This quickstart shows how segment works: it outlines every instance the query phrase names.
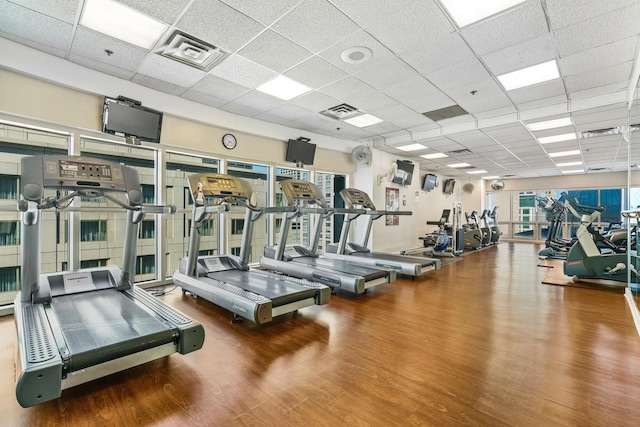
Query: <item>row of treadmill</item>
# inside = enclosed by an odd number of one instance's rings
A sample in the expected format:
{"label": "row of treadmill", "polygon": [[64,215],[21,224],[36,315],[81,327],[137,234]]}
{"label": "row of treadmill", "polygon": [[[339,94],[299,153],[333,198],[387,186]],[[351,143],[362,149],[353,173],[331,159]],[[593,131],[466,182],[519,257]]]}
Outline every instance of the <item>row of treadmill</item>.
{"label": "row of treadmill", "polygon": [[[17,333],[16,398],[21,407],[29,407],[61,397],[62,390],[175,353],[186,354],[201,349],[206,334],[201,324],[134,285],[135,264],[138,227],[145,215],[174,213],[176,207],[144,204],[142,190],[136,169],[120,164],[90,157],[46,155],[23,158],[21,168],[21,197],[14,208],[20,212],[21,232],[21,289],[14,302],[14,313]],[[257,207],[251,201],[252,190],[245,180],[225,174],[203,173],[189,176],[193,205],[188,255],[181,260],[172,280],[184,290],[227,309],[236,321],[247,319],[260,324],[308,306],[326,304],[336,290],[359,294],[376,285],[393,282],[398,274],[418,276],[441,267],[438,259],[372,252],[367,247],[373,221],[390,213],[376,209],[366,192],[351,188],[342,190],[345,208],[330,208],[315,184],[293,179],[279,182],[288,206],[278,207]],[[106,198],[127,213],[122,265],[46,273],[40,272],[40,251],[42,212],[48,209],[85,212],[93,209],[72,203],[77,198]],[[246,210],[240,255],[199,256],[200,237],[204,221],[212,215],[221,215],[236,209]],[[266,247],[259,268],[251,269],[248,264],[253,226],[260,217],[274,214],[282,215],[281,230],[277,246]],[[310,246],[286,244],[291,221],[302,215],[317,216]],[[331,245],[323,256],[317,253],[322,224],[329,215],[344,215],[344,220],[339,242]],[[349,242],[351,222],[360,216],[368,218],[362,242]],[[52,188],[57,196],[45,197],[45,191]],[[393,211],[393,215],[410,215],[408,211]]]}
{"label": "row of treadmill", "polygon": [[[639,264],[636,249],[636,233],[637,225],[622,228],[622,222],[610,224],[601,234],[593,225],[605,210],[603,206],[595,206],[580,204],[577,199],[571,198],[568,193],[562,192],[562,200],[546,196],[536,196],[538,206],[545,211],[549,225],[545,242],[545,248],[540,251],[538,256],[543,259],[547,258],[564,260],[564,274],[571,277],[576,281],[583,279],[592,279],[611,280],[620,282],[637,281]],[[568,239],[562,238],[563,221],[567,212],[581,221],[573,237]],[[621,213],[625,216],[633,215],[631,211]]]}

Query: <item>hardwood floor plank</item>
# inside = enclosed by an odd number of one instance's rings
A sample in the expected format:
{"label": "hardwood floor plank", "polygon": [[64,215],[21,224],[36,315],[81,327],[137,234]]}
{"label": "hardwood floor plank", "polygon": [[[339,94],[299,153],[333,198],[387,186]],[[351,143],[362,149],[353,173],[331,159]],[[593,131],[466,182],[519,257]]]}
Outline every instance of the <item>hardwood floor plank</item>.
{"label": "hardwood floor plank", "polygon": [[309,307],[260,326],[247,321],[232,325],[230,313],[206,301],[183,294],[177,289],[161,298],[204,324],[207,335],[203,349],[185,356],[175,355],[64,391],[61,399],[23,410],[15,401],[13,362],[15,331],[12,316],[0,318],[0,331],[7,338],[0,345],[0,367],[2,424],[10,426],[75,426],[82,425],[155,426],[328,426],[345,425],[368,426],[550,426],[625,426],[639,424],[640,404],[640,342],[623,295],[596,290],[542,285],[545,269],[537,266],[539,246],[526,243],[506,243],[466,255],[461,262],[451,263],[418,279],[401,278],[395,283],[378,286],[359,296],[342,293],[333,296],[328,305]]}

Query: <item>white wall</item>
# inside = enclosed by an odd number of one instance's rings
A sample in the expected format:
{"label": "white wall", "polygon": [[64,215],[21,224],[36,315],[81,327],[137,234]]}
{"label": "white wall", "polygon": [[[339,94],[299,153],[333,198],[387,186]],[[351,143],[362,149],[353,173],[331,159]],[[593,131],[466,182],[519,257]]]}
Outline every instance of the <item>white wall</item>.
{"label": "white wall", "polygon": [[[384,217],[375,221],[372,233],[369,242],[369,247],[375,251],[396,252],[406,249],[422,246],[419,237],[434,230],[434,226],[427,226],[426,221],[431,220],[435,221],[439,219],[443,209],[451,209],[455,201],[462,201],[465,210],[480,210],[483,206],[483,185],[481,179],[472,179],[465,181],[457,180],[453,195],[446,195],[442,193],[442,184],[446,176],[433,172],[438,176],[439,186],[430,192],[421,191],[422,180],[426,172],[419,169],[419,164],[415,164],[413,179],[411,185],[403,186],[388,182],[385,178],[379,186],[377,177],[386,173],[394,161],[403,158],[373,148],[373,158],[370,166],[359,166],[353,177],[352,186],[367,192],[378,209],[385,209],[385,189],[389,187],[398,189],[400,198],[400,210],[407,210],[412,212],[412,216],[399,216],[399,226],[386,226]],[[359,243],[362,239],[366,218],[359,218],[353,226],[354,232],[353,236]],[[475,189],[471,194],[464,193],[462,187],[465,182],[473,182]]]}

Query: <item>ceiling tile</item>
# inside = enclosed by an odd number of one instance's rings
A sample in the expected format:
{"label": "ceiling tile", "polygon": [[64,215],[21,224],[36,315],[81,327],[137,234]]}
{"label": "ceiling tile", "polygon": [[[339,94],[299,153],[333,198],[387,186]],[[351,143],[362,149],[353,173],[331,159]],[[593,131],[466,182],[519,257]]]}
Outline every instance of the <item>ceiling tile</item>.
{"label": "ceiling tile", "polygon": [[185,89],[191,86],[204,77],[205,71],[197,69],[174,60],[155,54],[147,56],[138,69],[138,73],[154,78],[158,80],[168,82]]}
{"label": "ceiling tile", "polygon": [[72,25],[68,23],[11,3],[6,1],[0,1],[0,34],[9,34],[15,41],[27,40],[53,48],[60,50],[67,50],[71,37]]}
{"label": "ceiling tile", "polygon": [[276,71],[282,72],[302,62],[312,56],[311,52],[277,33],[271,30],[267,30],[237,52],[239,55]]}
{"label": "ceiling tile", "polygon": [[403,54],[402,58],[417,71],[423,75],[426,75],[441,69],[457,64],[470,61],[477,57],[458,33],[452,33],[438,39],[432,39],[422,42],[420,46],[415,46],[410,50]]}
{"label": "ceiling tile", "polygon": [[551,34],[544,34],[543,36],[497,51],[487,55],[482,56],[482,59],[489,69],[494,75],[498,75],[514,71],[531,66],[547,62],[556,58],[556,52],[554,40]]}
{"label": "ceiling tile", "polygon": [[594,70],[583,73],[567,76],[565,80],[568,91],[573,92],[601,86],[609,85],[618,82],[620,82],[624,84],[628,82],[632,71],[633,61],[628,61],[628,62],[607,67],[602,69]]}
{"label": "ceiling tile", "polygon": [[[142,49],[80,27],[76,31],[74,39],[71,47],[70,54],[76,57],[80,56],[87,59],[103,63],[111,67],[116,67],[123,70],[135,72],[147,56],[148,52]],[[105,48],[113,52],[110,56],[105,52]]]}
{"label": "ceiling tile", "polygon": [[285,75],[312,88],[320,88],[331,83],[338,81],[349,75],[346,72],[329,63],[320,57],[316,56],[296,66],[285,73]]}
{"label": "ceiling tile", "polygon": [[165,80],[163,80],[142,74],[138,73],[130,80],[133,82],[149,88],[155,89],[155,90],[173,95],[180,95],[185,92],[186,88],[183,86],[176,84],[170,83]]}
{"label": "ceiling tile", "polygon": [[[28,9],[64,22],[73,24],[76,18],[78,6],[79,4],[77,0],[13,0],[10,2]],[[7,3],[5,0],[0,3]],[[0,11],[2,11],[2,6],[0,6]]]}
{"label": "ceiling tile", "polygon": [[217,0],[195,0],[178,22],[177,27],[182,30],[211,44],[221,47],[227,51],[234,52],[240,48],[265,29],[263,25],[223,3]]}
{"label": "ceiling tile", "polygon": [[371,67],[357,73],[355,77],[372,86],[380,90],[383,90],[399,82],[420,78],[419,74],[405,63],[397,58],[393,57],[384,62],[386,63]]}
{"label": "ceiling tile", "polygon": [[612,11],[634,4],[638,0],[610,0],[606,1],[596,0],[582,0],[578,2],[563,0],[546,0],[546,9],[548,14],[551,27],[553,30],[571,25],[594,18]]}
{"label": "ceiling tile", "polygon": [[248,88],[254,88],[276,77],[278,73],[263,66],[255,63],[237,55],[231,55],[210,71],[210,74]]}
{"label": "ceiling tile", "polygon": [[211,96],[221,100],[225,103],[230,101],[247,92],[249,90],[244,86],[242,86],[212,75],[207,75],[193,86],[190,88],[189,93],[198,92],[208,96]]}
{"label": "ceiling tile", "polygon": [[460,32],[469,45],[478,55],[482,56],[538,38],[548,33],[546,19],[540,2],[529,1],[506,12],[472,25],[462,28]]}
{"label": "ceiling tile", "polygon": [[222,0],[227,4],[237,10],[263,24],[266,26],[270,25],[277,19],[295,7],[301,0],[289,0],[267,1],[228,0]]}
{"label": "ceiling tile", "polygon": [[289,103],[306,109],[311,111],[318,112],[322,111],[340,104],[344,101],[333,98],[323,93],[317,91],[313,91],[296,98],[289,102]]}
{"label": "ceiling tile", "polygon": [[565,90],[564,85],[561,79],[556,79],[554,80],[523,88],[509,91],[508,96],[512,99],[515,104],[521,104],[547,98],[565,94]]}
{"label": "ceiling tile", "polygon": [[272,29],[293,40],[302,46],[316,53],[328,47],[359,30],[358,26],[331,4],[323,0],[306,0],[273,25]]}
{"label": "ceiling tile", "polygon": [[561,57],[567,56],[582,51],[612,43],[618,40],[625,39],[638,34],[640,32],[637,23],[640,19],[640,3],[636,2],[635,5],[614,11],[577,24],[559,29],[554,32],[556,39],[558,51]]}
{"label": "ceiling tile", "polygon": [[384,120],[394,123],[400,127],[405,129],[432,123],[432,121],[425,116],[401,104],[397,104],[387,108],[376,110],[374,115]]}
{"label": "ceiling tile", "polygon": [[190,89],[181,95],[181,97],[187,99],[206,105],[218,108],[225,104],[230,100],[227,99],[221,99],[214,96],[208,95],[201,92],[198,92],[192,89]]}
{"label": "ceiling tile", "polygon": [[251,91],[244,94],[235,99],[225,106],[233,105],[236,106],[244,106],[261,111],[267,111],[275,108],[283,104],[284,101],[270,95],[255,91]]}
{"label": "ceiling tile", "polygon": [[586,50],[561,58],[559,62],[560,69],[563,76],[569,76],[603,68],[633,60],[635,56],[638,39],[637,35],[625,39],[619,40],[609,44]]}
{"label": "ceiling tile", "polygon": [[365,96],[376,91],[376,89],[354,77],[348,77],[326,86],[320,89],[321,92],[336,99],[340,99],[343,102],[349,103],[351,98],[357,96]]}
{"label": "ceiling tile", "polygon": [[[396,2],[385,2],[387,8],[392,7],[396,9],[386,14],[380,12],[386,8],[380,5],[381,1],[377,1],[373,9],[366,11],[371,14],[377,14],[381,20],[373,25],[365,24],[367,31],[387,47],[398,55],[422,51],[423,47],[455,31],[455,29],[435,2],[429,1],[416,1],[401,8]],[[393,20],[393,25],[388,25],[390,16]]]}
{"label": "ceiling tile", "polygon": [[379,23],[383,24],[387,18],[398,13],[398,11],[405,11],[409,6],[417,0],[397,0],[390,2],[387,0],[359,0],[355,2],[352,0],[330,0],[334,5],[346,15],[350,16],[352,20],[362,27],[365,27],[375,23]]}
{"label": "ceiling tile", "polygon": [[429,81],[442,90],[464,86],[478,82],[485,81],[491,77],[480,60],[475,59],[467,62],[457,64],[437,71],[426,76]]}

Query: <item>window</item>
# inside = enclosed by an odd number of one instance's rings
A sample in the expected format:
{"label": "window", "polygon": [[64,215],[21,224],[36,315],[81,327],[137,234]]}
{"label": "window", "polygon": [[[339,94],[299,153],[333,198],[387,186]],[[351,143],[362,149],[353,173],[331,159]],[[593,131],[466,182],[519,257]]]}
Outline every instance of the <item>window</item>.
{"label": "window", "polygon": [[20,270],[20,266],[14,266],[10,267],[4,267],[0,268],[0,292],[15,291],[19,289]]}
{"label": "window", "polygon": [[20,244],[19,237],[19,230],[18,221],[0,221],[0,246],[18,245]]}
{"label": "window", "polygon": [[7,199],[14,200],[18,199],[20,194],[19,187],[19,176],[15,175],[0,175],[0,199]]}
{"label": "window", "polygon": [[107,241],[107,220],[88,220],[86,221],[81,221],[80,234],[81,232],[81,241],[85,242],[96,241]]}
{"label": "window", "polygon": [[231,222],[231,234],[234,235],[238,235],[243,233],[244,225],[244,219],[232,219]]}
{"label": "window", "polygon": [[203,250],[199,250],[198,255],[199,256],[211,256],[215,255],[215,249],[205,249]]}
{"label": "window", "polygon": [[136,265],[135,267],[136,275],[151,274],[155,274],[155,255],[143,255],[136,257]]}
{"label": "window", "polygon": [[238,256],[240,255],[241,248],[239,247],[233,247],[229,250],[231,250],[231,255]]}
{"label": "window", "polygon": [[[81,260],[80,267],[82,269],[88,268],[105,267],[107,266],[109,259],[96,259],[92,260]],[[61,271],[68,271],[68,264],[66,261],[61,263]]]}
{"label": "window", "polygon": [[139,238],[142,239],[151,239],[155,238],[155,220],[143,220],[140,225],[139,230]]}
{"label": "window", "polygon": [[155,202],[155,189],[154,185],[145,184],[141,184],[143,197],[143,203],[148,204],[154,204]]}

